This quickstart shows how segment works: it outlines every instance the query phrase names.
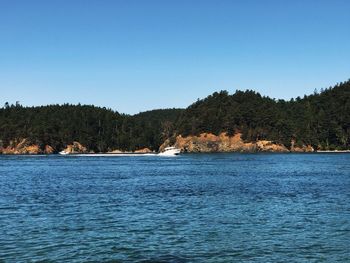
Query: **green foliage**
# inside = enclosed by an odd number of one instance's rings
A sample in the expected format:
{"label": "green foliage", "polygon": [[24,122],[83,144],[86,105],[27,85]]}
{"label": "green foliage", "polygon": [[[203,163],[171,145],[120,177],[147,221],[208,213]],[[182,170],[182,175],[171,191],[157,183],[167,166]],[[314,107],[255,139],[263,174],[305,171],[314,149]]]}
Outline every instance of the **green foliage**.
{"label": "green foliage", "polygon": [[155,110],[143,112],[132,116],[123,115],[123,120],[120,128],[118,131],[119,143],[117,148],[125,150],[133,150],[142,148],[146,147],[152,150],[158,150],[159,147],[164,141],[166,139],[174,133],[174,124],[176,120],[183,110],[181,109],[162,109],[158,110]]}
{"label": "green foliage", "polygon": [[317,148],[329,149],[333,148],[342,149],[349,148],[350,140],[350,81],[339,84],[332,88],[324,90],[320,93],[316,92],[312,95],[287,101],[281,100],[276,101],[267,97],[263,97],[258,93],[249,90],[245,91],[236,91],[234,95],[229,95],[226,91],[216,92],[204,99],[198,101],[187,108],[180,117],[177,123],[177,133],[187,135],[197,135],[203,132],[210,132],[216,134],[227,131],[230,135],[236,132],[242,132],[244,140],[251,141],[259,139],[266,139],[281,143],[289,147],[292,139],[296,140],[300,144],[310,144]]}
{"label": "green foliage", "polygon": [[59,150],[74,141],[78,141],[92,150],[99,151],[106,150],[110,144],[112,147],[118,144],[118,135],[116,130],[122,121],[121,115],[108,109],[85,105],[84,106],[78,105],[76,106],[67,104],[63,105],[54,105],[38,107],[23,107],[18,104],[16,105],[6,105],[0,112],[0,136],[5,146],[12,140],[18,138],[28,138],[34,143],[41,145],[51,145],[54,149]]}
{"label": "green foliage", "polygon": [[7,103],[0,110],[0,145],[7,146],[12,139],[27,138],[40,146],[51,145],[57,152],[74,141],[80,142],[90,150],[97,152],[103,152],[115,149],[126,150],[133,150],[147,147],[153,150],[157,150],[163,141],[177,134],[188,135],[197,135],[204,132],[210,132],[216,134],[223,132],[231,134],[242,132],[244,140],[251,141],[259,139],[266,139],[281,143],[289,147],[292,139],[299,145],[310,144],[316,148],[329,149],[345,149],[350,147],[350,80],[320,92],[315,91],[312,95],[287,101],[270,99],[250,90],[244,91],[236,91],[233,95],[229,95],[227,91],[216,92],[204,99],[196,102],[185,109],[168,109],[143,112],[132,116],[120,114],[109,109],[86,105],[53,105],[38,107],[22,107],[17,101],[14,106]]}
{"label": "green foliage", "polygon": [[17,103],[16,105],[9,105],[7,102],[4,108],[0,109],[0,136],[3,146],[7,146],[11,140],[22,138],[26,138],[30,139],[32,143],[38,144],[42,147],[46,145],[50,145],[57,151],[62,150],[67,144],[71,144],[74,141],[78,141],[89,149],[98,152],[104,152],[115,149],[128,150],[134,150],[138,148],[148,147],[155,150],[159,147],[163,138],[163,130],[168,123],[172,129],[174,121],[182,110],[174,109],[149,111],[132,116],[126,115],[122,115],[109,109],[96,107],[87,105],[53,105],[38,107],[23,107]]}

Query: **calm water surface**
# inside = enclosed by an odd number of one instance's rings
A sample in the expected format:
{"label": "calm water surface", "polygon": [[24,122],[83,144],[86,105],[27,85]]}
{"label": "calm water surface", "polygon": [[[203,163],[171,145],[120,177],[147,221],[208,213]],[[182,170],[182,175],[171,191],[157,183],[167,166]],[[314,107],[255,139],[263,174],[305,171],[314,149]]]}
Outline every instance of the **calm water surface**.
{"label": "calm water surface", "polygon": [[9,262],[47,261],[52,262],[253,262],[350,262],[350,154],[189,154],[173,158],[147,157],[126,157],[0,156],[0,261]]}

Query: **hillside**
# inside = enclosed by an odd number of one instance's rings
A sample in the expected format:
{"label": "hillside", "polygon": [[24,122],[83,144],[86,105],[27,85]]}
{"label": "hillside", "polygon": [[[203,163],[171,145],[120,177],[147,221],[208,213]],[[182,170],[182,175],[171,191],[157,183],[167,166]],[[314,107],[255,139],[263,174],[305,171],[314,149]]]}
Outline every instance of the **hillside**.
{"label": "hillside", "polygon": [[133,115],[123,115],[121,124],[117,130],[118,143],[113,147],[122,150],[131,150],[140,149],[145,147],[157,151],[159,147],[167,138],[173,134],[174,125],[178,117],[184,111],[181,109],[160,109],[156,110],[148,111]]}
{"label": "hillside", "polygon": [[[191,137],[202,142],[208,137],[201,135],[206,134],[214,140],[232,141],[230,135],[241,134],[240,145],[247,145],[248,149],[257,149],[256,145],[252,148],[247,143],[261,141],[268,141],[278,144],[279,149],[289,149],[293,146],[302,147],[308,145],[316,149],[350,149],[350,80],[327,89],[302,98],[298,98],[288,101],[271,99],[253,91],[237,91],[231,95],[226,91],[216,92],[204,99],[196,101],[186,109],[163,109],[144,112],[134,115],[121,114],[110,109],[102,108],[89,105],[52,105],[37,107],[24,107],[18,104],[14,105],[5,104],[0,110],[0,149],[8,148],[8,153],[19,144],[31,150],[23,153],[40,152],[58,152],[74,142],[78,142],[85,147],[87,151],[104,152],[115,150],[129,151],[147,147],[152,150],[157,150],[163,142],[174,143],[180,134],[182,138]],[[215,147],[207,150],[217,151]]]}
{"label": "hillside", "polygon": [[117,149],[122,150],[133,150],[147,147],[153,150],[157,150],[163,139],[167,134],[163,134],[163,130],[167,127],[170,127],[181,111],[177,109],[159,110],[144,112],[133,116],[120,114],[109,109],[86,105],[53,105],[38,107],[23,107],[19,104],[15,105],[10,105],[6,104],[0,111],[0,147],[5,148],[9,146],[14,147],[25,139],[28,146],[34,145],[38,145],[40,149],[44,149],[46,145],[52,147],[54,152],[58,152],[75,141],[85,146],[89,151],[100,152],[105,152]]}
{"label": "hillside", "polygon": [[268,140],[283,144],[290,148],[292,139],[300,146],[304,144],[312,145],[316,149],[342,149],[349,148],[350,128],[350,80],[333,87],[303,98],[298,98],[288,101],[271,99],[253,91],[238,91],[232,95],[225,91],[217,92],[189,106],[180,117],[176,125],[176,133],[184,136],[193,135],[198,135],[202,133],[210,133],[218,135],[222,132],[226,132],[231,135],[240,132],[245,141]]}

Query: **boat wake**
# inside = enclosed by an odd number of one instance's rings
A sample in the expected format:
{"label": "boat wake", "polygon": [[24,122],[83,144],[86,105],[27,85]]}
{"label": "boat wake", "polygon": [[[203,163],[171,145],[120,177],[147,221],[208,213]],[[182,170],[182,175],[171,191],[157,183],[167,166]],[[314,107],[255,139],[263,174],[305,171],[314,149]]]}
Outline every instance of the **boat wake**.
{"label": "boat wake", "polygon": [[77,154],[73,154],[63,151],[59,152],[60,155],[65,156],[85,157],[123,157],[128,156],[126,157],[139,156],[137,157],[144,156],[154,156],[167,157],[171,157],[176,156],[180,154],[180,149],[178,149],[174,147],[166,147],[163,152],[157,153],[97,153]]}

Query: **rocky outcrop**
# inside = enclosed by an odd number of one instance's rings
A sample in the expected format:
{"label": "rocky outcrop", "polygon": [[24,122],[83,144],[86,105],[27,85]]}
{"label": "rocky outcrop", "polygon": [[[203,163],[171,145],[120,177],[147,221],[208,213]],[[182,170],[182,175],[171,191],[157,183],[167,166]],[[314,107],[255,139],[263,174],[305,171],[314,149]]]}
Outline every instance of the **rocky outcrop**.
{"label": "rocky outcrop", "polygon": [[152,151],[148,148],[143,148],[141,149],[136,150],[133,152],[138,153],[152,153]]}
{"label": "rocky outcrop", "polygon": [[8,146],[4,147],[0,146],[0,153],[5,154],[50,154],[54,153],[54,149],[51,146],[47,145],[42,149],[39,145],[31,143],[31,141],[27,139],[17,139],[19,140],[14,140],[9,142]]}
{"label": "rocky outcrop", "polygon": [[300,152],[298,153],[307,152],[314,152],[315,150],[311,145],[307,145],[297,146],[296,147],[295,142],[293,139],[291,142],[291,147],[290,151],[293,152]]}
{"label": "rocky outcrop", "polygon": [[115,154],[120,154],[125,152],[122,151],[117,149],[115,150],[109,151],[106,153]]}
{"label": "rocky outcrop", "polygon": [[217,136],[213,134],[209,133],[203,133],[198,136],[191,136],[183,137],[180,135],[176,137],[175,147],[180,149],[185,152],[236,152],[255,151],[255,145],[251,143],[244,143],[239,134],[230,137],[223,133]]}
{"label": "rocky outcrop", "polygon": [[80,143],[75,141],[75,142],[72,143],[74,144],[68,145],[67,146],[63,151],[69,154],[76,154],[89,153],[86,147],[85,147],[81,144]]}
{"label": "rocky outcrop", "polygon": [[255,143],[257,151],[266,152],[289,152],[288,148],[286,147],[282,144],[277,144],[267,140],[260,140]]}
{"label": "rocky outcrop", "polygon": [[51,146],[47,145],[44,147],[44,153],[47,154],[53,154],[54,152],[54,150]]}
{"label": "rocky outcrop", "polygon": [[297,152],[301,153],[306,152],[313,152],[315,151],[313,147],[310,145],[304,145],[301,147],[295,147],[290,150],[292,152]]}
{"label": "rocky outcrop", "polygon": [[[225,133],[223,133],[216,135],[209,133],[203,133],[198,136],[192,136],[182,137],[181,135],[177,136],[174,145],[177,148],[181,149],[182,152],[244,152],[290,152],[284,145],[275,143],[271,141],[264,140],[260,140],[255,142],[244,142],[241,137],[240,133],[235,134],[234,136],[230,136]],[[166,140],[161,146],[159,150],[162,151],[166,147],[170,145],[170,140]]]}
{"label": "rocky outcrop", "polygon": [[[191,136],[183,137],[180,135],[173,140],[168,139],[160,146],[159,151],[162,152],[165,147],[172,145],[184,152],[252,152],[313,152],[315,151],[313,147],[309,145],[296,145],[293,139],[291,142],[291,148],[289,149],[283,145],[266,140],[259,140],[255,142],[244,142],[241,137],[240,133],[235,134],[234,136],[230,136],[225,133],[223,133],[216,135],[209,133],[203,133],[197,136]],[[56,152],[51,146],[47,145],[41,148],[38,144],[33,144],[29,139],[20,139],[11,141],[5,148],[0,140],[0,154],[52,154]],[[89,153],[86,147],[78,142],[73,142],[74,143],[69,145],[63,150],[67,153],[72,154],[78,154]],[[143,148],[135,151],[135,153],[153,153],[149,148]],[[118,150],[115,150],[107,153],[131,153]]]}
{"label": "rocky outcrop", "polygon": [[119,154],[134,153],[152,153],[152,152],[149,148],[145,147],[147,148],[143,148],[133,151],[135,152],[127,151],[122,151],[117,149],[112,151],[107,152],[110,154]]}

